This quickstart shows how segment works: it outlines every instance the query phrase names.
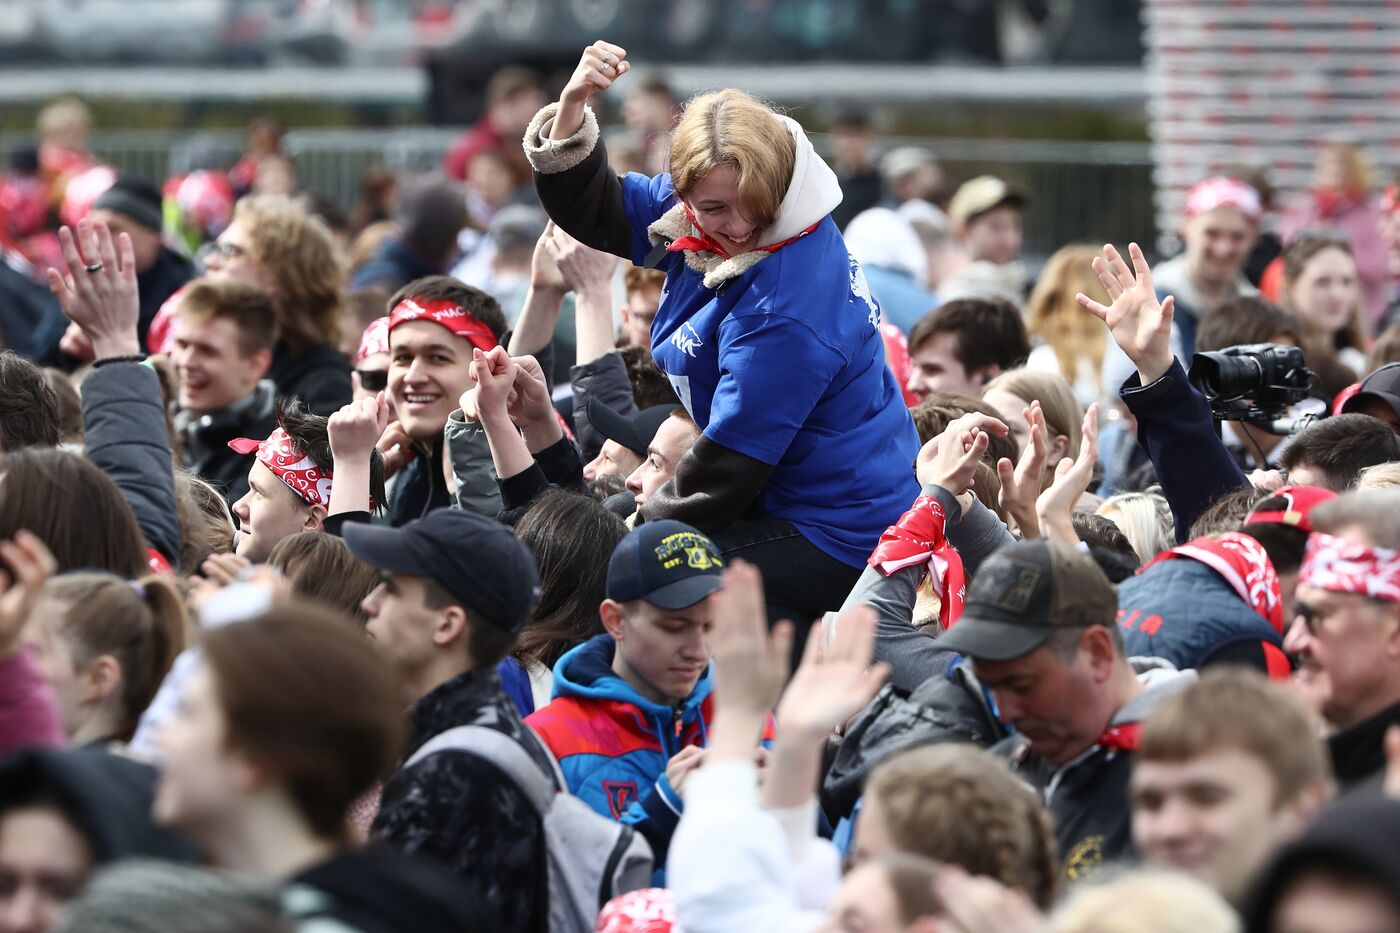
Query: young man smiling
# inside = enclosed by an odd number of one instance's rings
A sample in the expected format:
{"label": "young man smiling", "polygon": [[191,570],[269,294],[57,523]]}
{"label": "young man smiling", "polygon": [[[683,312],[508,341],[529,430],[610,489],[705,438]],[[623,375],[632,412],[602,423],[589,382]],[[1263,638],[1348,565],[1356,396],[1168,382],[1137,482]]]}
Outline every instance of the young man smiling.
{"label": "young man smiling", "polygon": [[571,792],[602,814],[633,825],[648,839],[660,867],[681,812],[681,787],[686,776],[700,763],[711,712],[708,637],[712,623],[711,596],[722,586],[723,561],[711,540],[680,521],[663,520],[644,524],[625,537],[611,556],[605,598],[598,610],[606,632],[571,650],[555,666],[555,700],[525,720],[558,758]]}
{"label": "young man smiling", "polygon": [[496,299],[449,276],[431,276],[410,283],[391,298],[388,330],[390,354],[388,396],[397,415],[399,428],[411,443],[414,456],[402,469],[390,505],[390,521],[396,526],[426,515],[429,510],[450,505],[450,492],[444,481],[444,430],[450,415],[458,408],[461,395],[474,385],[471,373],[474,347],[486,351],[498,346],[506,330],[505,320]]}

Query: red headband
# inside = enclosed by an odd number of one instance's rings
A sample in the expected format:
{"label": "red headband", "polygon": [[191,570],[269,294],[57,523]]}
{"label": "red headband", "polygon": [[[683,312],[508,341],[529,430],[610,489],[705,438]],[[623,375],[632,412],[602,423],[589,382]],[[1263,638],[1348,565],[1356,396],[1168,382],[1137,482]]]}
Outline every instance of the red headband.
{"label": "red headband", "polygon": [[1288,485],[1280,488],[1269,496],[1270,499],[1277,498],[1285,499],[1286,504],[1282,510],[1251,511],[1246,518],[1245,524],[1258,523],[1275,523],[1294,527],[1306,532],[1312,532],[1310,513],[1316,506],[1336,498],[1336,493],[1320,487],[1293,485]]}
{"label": "red headband", "polygon": [[321,471],[310,457],[297,450],[289,435],[279,426],[266,440],[260,442],[249,438],[240,438],[228,442],[228,447],[241,454],[247,454],[256,451],[257,459],[303,500],[311,505],[320,505],[329,509],[333,475]]}
{"label": "red headband", "polygon": [[499,344],[497,337],[484,323],[465,309],[451,300],[410,297],[403,300],[394,308],[389,317],[388,328],[389,334],[402,323],[420,320],[440,325],[457,336],[465,339],[474,346],[487,352]]}
{"label": "red headband", "polygon": [[1299,577],[1299,584],[1329,591],[1354,594],[1389,602],[1400,602],[1400,551],[1382,548],[1374,548],[1315,531],[1309,538]]}
{"label": "red headband", "polygon": [[1216,176],[1201,182],[1191,188],[1187,196],[1185,213],[1188,218],[1221,207],[1231,207],[1246,215],[1251,220],[1257,222],[1262,215],[1262,206],[1258,192],[1251,186],[1237,179],[1220,176]]}
{"label": "red headband", "polygon": [[385,354],[389,353],[389,317],[386,316],[374,319],[364,330],[355,358],[356,367],[368,356],[381,353]]}

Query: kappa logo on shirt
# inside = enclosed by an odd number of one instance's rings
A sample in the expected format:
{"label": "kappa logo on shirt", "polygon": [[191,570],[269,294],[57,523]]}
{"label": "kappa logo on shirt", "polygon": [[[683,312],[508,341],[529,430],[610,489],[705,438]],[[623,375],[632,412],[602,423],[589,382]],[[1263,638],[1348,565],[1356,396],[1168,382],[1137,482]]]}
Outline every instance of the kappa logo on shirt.
{"label": "kappa logo on shirt", "polygon": [[703,346],[703,342],[691,323],[687,322],[681,325],[673,334],[670,341],[675,347],[688,356],[695,358],[697,348]]}
{"label": "kappa logo on shirt", "polygon": [[862,268],[855,258],[850,257],[850,284],[852,293],[866,303],[869,309],[868,321],[872,327],[878,328],[880,324],[881,311],[870,289]]}

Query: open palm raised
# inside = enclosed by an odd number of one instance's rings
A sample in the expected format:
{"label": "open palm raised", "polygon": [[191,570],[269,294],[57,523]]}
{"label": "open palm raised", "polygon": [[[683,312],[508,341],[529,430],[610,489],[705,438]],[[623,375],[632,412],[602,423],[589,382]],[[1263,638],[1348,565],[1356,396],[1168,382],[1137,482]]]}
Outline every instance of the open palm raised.
{"label": "open palm raised", "polygon": [[1159,303],[1149,266],[1140,247],[1132,242],[1128,248],[1133,264],[1131,269],[1113,245],[1105,245],[1103,258],[1095,257],[1092,267],[1112,300],[1111,306],[1106,306],[1081,293],[1076,296],[1079,304],[1105,322],[1116,342],[1137,368],[1144,386],[1170,369],[1172,358],[1170,343],[1175,300],[1171,295]]}

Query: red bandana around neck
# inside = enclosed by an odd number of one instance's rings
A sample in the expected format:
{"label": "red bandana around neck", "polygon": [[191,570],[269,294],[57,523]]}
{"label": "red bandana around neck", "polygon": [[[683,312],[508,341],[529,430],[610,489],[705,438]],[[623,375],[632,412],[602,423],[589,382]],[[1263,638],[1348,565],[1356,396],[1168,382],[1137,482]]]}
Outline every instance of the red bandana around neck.
{"label": "red bandana around neck", "polygon": [[898,570],[917,565],[928,565],[931,580],[940,598],[939,621],[945,630],[950,629],[962,614],[965,599],[966,579],[961,557],[945,536],[946,516],[942,507],[932,496],[920,496],[898,521],[884,532],[868,563],[888,577]]}
{"label": "red bandana around neck", "polygon": [[280,426],[264,442],[242,437],[228,442],[230,448],[241,454],[256,453],[257,459],[304,501],[311,505],[319,505],[329,509],[333,475],[321,472],[312,459],[297,449],[289,435]]}
{"label": "red bandana around neck", "polygon": [[1141,739],[1142,727],[1140,723],[1128,723],[1121,725],[1109,727],[1099,738],[1096,744],[1104,748],[1119,751],[1135,751],[1141,746]]}
{"label": "red bandana around neck", "polygon": [[[700,252],[710,252],[726,259],[733,257],[699,225],[689,205],[683,205],[687,219],[699,235],[682,236],[672,241],[666,248],[669,252],[691,251]],[[753,250],[771,253],[811,233],[820,225],[818,221],[796,235],[777,243],[757,247]]]}
{"label": "red bandana around neck", "polygon": [[390,313],[387,330],[389,334],[400,324],[415,321],[423,321],[439,325],[483,351],[488,351],[499,345],[497,338],[484,323],[461,306],[450,300],[410,297],[402,300]]}
{"label": "red bandana around neck", "polygon": [[1202,537],[1164,552],[1141,569],[1138,574],[1166,560],[1178,558],[1194,559],[1209,566],[1224,578],[1242,599],[1280,634],[1284,632],[1283,609],[1278,577],[1263,547],[1253,538],[1239,532],[1227,532],[1218,538]]}

